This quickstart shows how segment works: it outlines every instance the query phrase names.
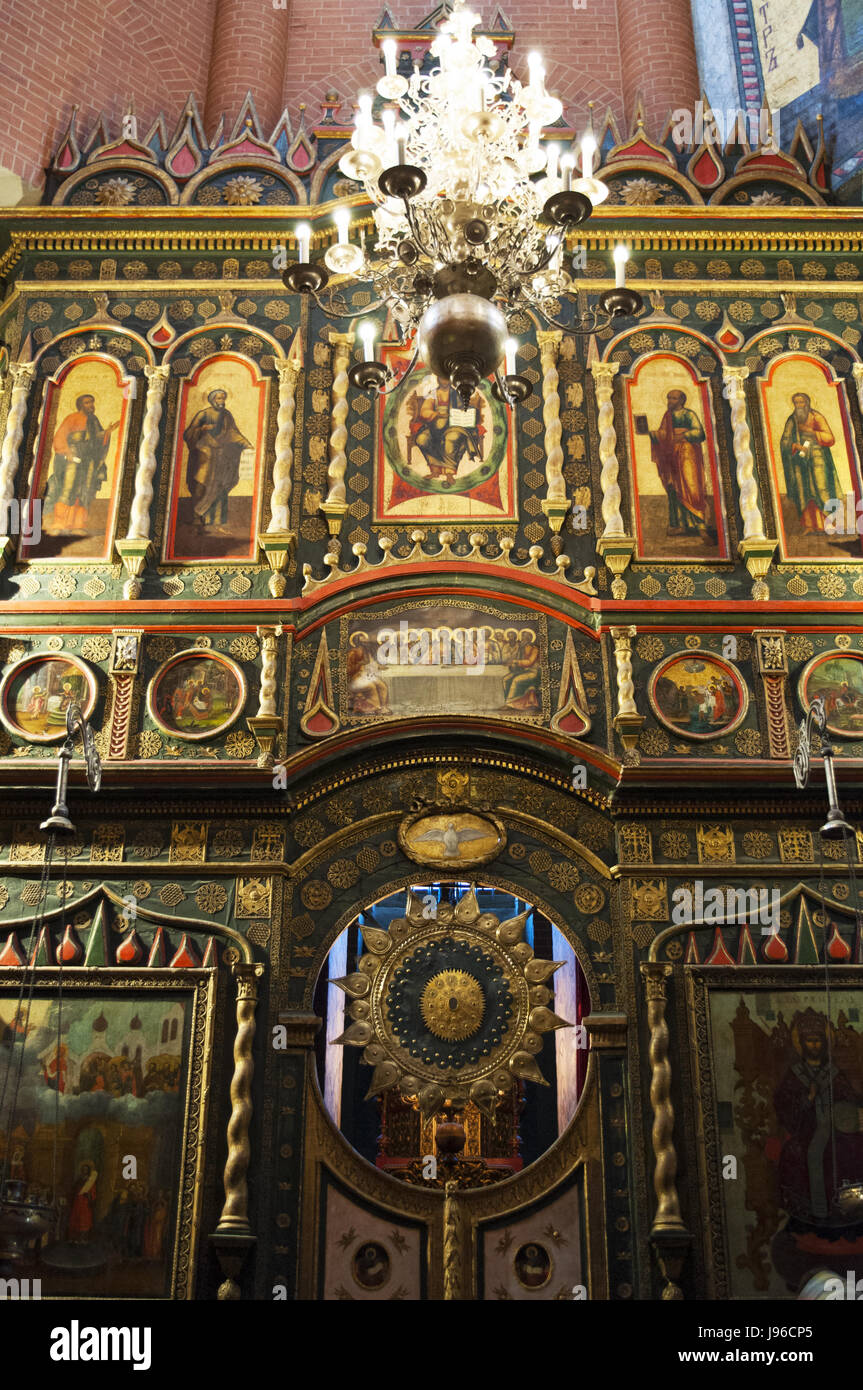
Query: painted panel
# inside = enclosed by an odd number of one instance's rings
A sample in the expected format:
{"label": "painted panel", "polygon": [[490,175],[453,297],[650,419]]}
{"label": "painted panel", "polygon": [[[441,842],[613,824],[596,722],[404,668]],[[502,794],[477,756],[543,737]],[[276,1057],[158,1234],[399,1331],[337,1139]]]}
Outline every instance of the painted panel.
{"label": "painted panel", "polygon": [[166,562],[219,562],[227,560],[255,560],[256,534],[260,512],[269,384],[254,362],[237,354],[226,352],[204,359],[181,387],[163,556]]}

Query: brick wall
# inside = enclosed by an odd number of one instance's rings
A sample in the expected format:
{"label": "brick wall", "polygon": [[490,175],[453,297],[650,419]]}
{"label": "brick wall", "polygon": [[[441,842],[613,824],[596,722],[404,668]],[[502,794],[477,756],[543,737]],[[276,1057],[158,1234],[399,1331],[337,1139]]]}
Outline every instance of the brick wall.
{"label": "brick wall", "polygon": [[[117,122],[131,94],[143,133],[161,109],[172,128],[192,90],[212,132],[221,113],[232,119],[250,87],[264,125],[272,127],[285,103],[295,120],[302,101],[315,121],[323,94],[334,89],[345,99],[345,115],[359,90],[372,87],[383,71],[369,36],[382,11],[381,0],[284,0],[284,8],[276,8],[272,0],[126,0],[66,0],[62,5],[34,6],[31,0],[3,0],[3,31],[0,46],[0,164],[37,185],[75,103],[80,104],[79,132],[89,132],[102,108]],[[567,118],[579,128],[585,123],[588,100],[594,100],[599,120],[610,105],[618,120],[630,120],[638,94],[642,94],[655,134],[672,108],[694,102],[698,89],[689,0],[589,0],[577,11],[570,0],[508,0],[504,10],[518,35],[511,60],[517,75],[526,76],[526,53],[537,47],[546,59],[548,88],[563,99]],[[432,0],[393,0],[391,7],[401,25],[417,24],[429,11]],[[492,2],[477,6],[488,23],[495,9]]]}
{"label": "brick wall", "polygon": [[38,185],[75,104],[80,105],[78,132],[89,132],[103,108],[118,127],[129,96],[133,97],[143,132],[162,108],[171,121],[178,119],[190,90],[202,106],[206,93],[215,0],[70,0],[37,5],[31,0],[3,0],[0,39],[0,164]]}

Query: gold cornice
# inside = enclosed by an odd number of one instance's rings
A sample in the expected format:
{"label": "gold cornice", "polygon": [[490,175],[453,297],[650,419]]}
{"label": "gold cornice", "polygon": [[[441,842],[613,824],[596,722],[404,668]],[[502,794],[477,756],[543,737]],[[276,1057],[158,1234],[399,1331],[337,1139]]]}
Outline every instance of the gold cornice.
{"label": "gold cornice", "polygon": [[[7,273],[26,251],[267,250],[280,243],[291,223],[303,218],[332,238],[331,216],[336,205],[360,207],[367,205],[361,196],[313,205],[241,208],[181,207],[132,208],[120,213],[115,208],[57,207],[17,208],[0,215],[0,227],[9,226],[10,245],[0,260],[0,273]],[[623,237],[634,250],[841,252],[863,252],[863,224],[859,209],[829,206],[776,209],[706,205],[687,207],[611,207],[596,215],[592,223],[578,229],[578,241],[593,249],[606,249]]]}

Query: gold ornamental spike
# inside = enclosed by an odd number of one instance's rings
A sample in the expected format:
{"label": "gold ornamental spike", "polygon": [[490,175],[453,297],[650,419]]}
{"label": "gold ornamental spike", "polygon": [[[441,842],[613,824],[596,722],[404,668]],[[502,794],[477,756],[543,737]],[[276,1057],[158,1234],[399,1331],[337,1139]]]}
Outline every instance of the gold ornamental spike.
{"label": "gold ornamental spike", "polygon": [[533,959],[526,964],[524,972],[525,977],[529,984],[542,984],[556,971],[561,968],[564,962],[549,961],[538,959]]}
{"label": "gold ornamental spike", "polygon": [[495,934],[497,940],[504,946],[513,946],[520,942],[524,934],[528,913],[524,912],[501,923]]}
{"label": "gold ornamental spike", "polygon": [[383,1061],[375,1067],[365,1099],[370,1099],[395,1084],[399,1077],[399,1066],[393,1061]]}
{"label": "gold ornamental spike", "polygon": [[391,949],[392,945],[391,939],[386,931],[373,927],[362,927],[362,939],[367,950],[377,955],[382,955]]}
{"label": "gold ornamental spike", "polygon": [[459,899],[454,912],[454,920],[460,924],[468,924],[473,922],[479,917],[479,909],[474,886],[471,886],[469,892]]}
{"label": "gold ornamental spike", "polygon": [[371,1024],[366,1021],[355,1021],[339,1037],[333,1040],[336,1045],[364,1046],[371,1041],[373,1034]]}
{"label": "gold ornamental spike", "polygon": [[469,1098],[484,1115],[490,1120],[494,1119],[498,1099],[496,1087],[490,1079],[486,1078],[473,1083],[470,1089]]}
{"label": "gold ornamental spike", "polygon": [[413,893],[412,889],[408,889],[406,897],[406,905],[405,910],[406,916],[411,923],[423,922],[423,902],[422,898]]}
{"label": "gold ornamental spike", "polygon": [[330,983],[342,989],[352,999],[364,997],[370,990],[370,980],[368,976],[358,971],[343,977],[331,980]]}
{"label": "gold ornamental spike", "polygon": [[524,1051],[518,1051],[510,1059],[508,1064],[511,1071],[518,1079],[530,1080],[543,1085],[549,1084],[543,1076],[533,1056]]}
{"label": "gold ornamental spike", "polygon": [[528,1021],[530,1028],[539,1033],[545,1033],[559,1028],[572,1026],[569,1022],[561,1018],[545,1006],[539,1006],[531,1010]]}
{"label": "gold ornamental spike", "polygon": [[435,1084],[429,1084],[421,1089],[418,1095],[418,1100],[421,1116],[425,1121],[440,1110],[445,1098],[443,1090]]}

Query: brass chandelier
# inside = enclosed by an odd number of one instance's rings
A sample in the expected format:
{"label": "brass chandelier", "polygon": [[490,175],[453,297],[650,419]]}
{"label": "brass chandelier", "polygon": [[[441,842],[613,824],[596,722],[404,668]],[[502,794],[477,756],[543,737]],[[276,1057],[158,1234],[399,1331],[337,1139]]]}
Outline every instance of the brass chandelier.
{"label": "brass chandelier", "polygon": [[[563,104],[547,92],[540,55],[530,54],[528,84],[487,65],[496,52],[493,40],[472,33],[481,18],[458,0],[430,48],[434,65],[425,76],[416,67],[409,78],[398,73],[395,41],[384,43],[386,74],[376,86],[385,103],[380,126],[374,121],[371,95],[361,95],[350,148],[338,167],[349,178],[361,184],[374,207],[374,247],[351,242],[348,210],[337,210],[338,240],[318,263],[310,259],[311,230],[307,223],[297,227],[298,260],[285,269],[282,280],[291,292],[309,294],[330,317],[355,319],[384,306],[413,356],[399,377],[374,355],[375,324],[369,319],[358,327],[365,355],[348,373],[355,388],[384,394],[398,387],[419,359],[456,390],[465,408],[484,377],[494,374],[493,393],[511,406],[531,393],[530,381],[516,372],[511,320],[526,311],[570,334],[600,331],[618,317],[633,317],[644,307],[640,294],[625,285],[626,247],[615,248],[616,281],[587,312],[566,323],[555,319],[560,299],[573,295],[575,284],[563,260],[567,233],[585,220],[609,191],[593,174],[594,139],[590,133],[582,143],[582,177],[575,178],[575,155],[541,148],[541,132],[560,118]],[[330,272],[373,284],[376,302],[355,314],[328,284]]]}

